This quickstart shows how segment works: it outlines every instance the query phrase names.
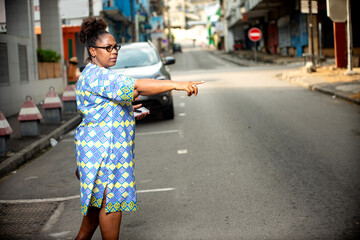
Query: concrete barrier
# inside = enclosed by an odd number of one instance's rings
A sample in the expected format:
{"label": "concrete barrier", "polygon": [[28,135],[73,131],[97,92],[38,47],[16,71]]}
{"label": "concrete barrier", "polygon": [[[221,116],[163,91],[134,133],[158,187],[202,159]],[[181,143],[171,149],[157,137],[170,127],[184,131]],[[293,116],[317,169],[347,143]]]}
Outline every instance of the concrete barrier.
{"label": "concrete barrier", "polygon": [[0,156],[5,156],[10,150],[10,135],[11,133],[12,135],[13,131],[5,117],[3,113],[0,110]]}
{"label": "concrete barrier", "polygon": [[61,114],[61,110],[63,106],[61,101],[58,95],[56,94],[55,89],[54,87],[50,87],[49,91],[46,96],[44,102],[43,107],[45,110],[45,120],[48,122],[61,122],[62,119]]}
{"label": "concrete barrier", "polygon": [[21,137],[22,136],[39,136],[41,127],[40,122],[42,118],[42,116],[39,110],[35,104],[32,100],[31,96],[27,96],[23,105],[20,111],[18,118],[17,118],[20,122]]}
{"label": "concrete barrier", "polygon": [[62,100],[64,105],[64,112],[77,112],[76,98],[75,93],[75,89],[74,85],[67,85],[62,96]]}

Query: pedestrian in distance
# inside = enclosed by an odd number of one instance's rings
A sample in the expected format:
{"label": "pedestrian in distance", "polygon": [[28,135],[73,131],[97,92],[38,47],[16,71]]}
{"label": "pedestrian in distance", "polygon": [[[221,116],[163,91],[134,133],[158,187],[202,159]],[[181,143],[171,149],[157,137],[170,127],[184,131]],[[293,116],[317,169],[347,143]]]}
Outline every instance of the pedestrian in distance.
{"label": "pedestrian in distance", "polygon": [[[110,33],[106,31],[107,24],[100,18],[89,17],[83,20],[79,36],[81,42],[85,44],[89,55],[88,63],[79,77],[76,88],[76,99],[78,109],[82,116],[82,121],[76,129],[75,138],[76,157],[80,183],[80,189],[81,211],[83,215],[82,223],[76,239],[90,239],[99,225],[102,237],[106,240],[118,239],[122,215],[122,211],[136,211],[138,206],[134,173],[134,150],[135,120],[133,110],[141,106],[133,106],[132,101],[139,95],[149,96],[173,90],[186,91],[188,96],[197,95],[198,91],[197,85],[204,81],[180,81],[145,79],[136,79],[116,73],[109,68],[115,65],[121,46]],[[140,115],[141,119],[146,115]]]}

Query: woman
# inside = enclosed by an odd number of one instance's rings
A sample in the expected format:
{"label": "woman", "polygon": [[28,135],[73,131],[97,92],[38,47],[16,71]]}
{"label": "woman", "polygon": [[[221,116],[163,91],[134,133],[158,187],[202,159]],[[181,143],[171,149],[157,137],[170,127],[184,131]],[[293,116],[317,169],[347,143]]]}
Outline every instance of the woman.
{"label": "woman", "polygon": [[169,80],[135,79],[118,74],[108,69],[115,65],[120,45],[116,43],[114,37],[105,30],[107,26],[104,20],[91,17],[84,19],[79,36],[81,42],[85,44],[89,55],[89,63],[82,72],[77,84],[76,95],[78,108],[82,115],[83,121],[77,128],[75,136],[77,164],[80,180],[80,188],[81,208],[83,216],[83,221],[76,239],[90,239],[99,224],[103,239],[118,239],[122,214],[122,211],[135,211],[138,207],[134,174],[134,125],[135,125],[132,102],[138,95],[152,95],[173,90],[186,91],[188,96],[197,95],[198,90],[196,85],[204,82],[174,82]]}

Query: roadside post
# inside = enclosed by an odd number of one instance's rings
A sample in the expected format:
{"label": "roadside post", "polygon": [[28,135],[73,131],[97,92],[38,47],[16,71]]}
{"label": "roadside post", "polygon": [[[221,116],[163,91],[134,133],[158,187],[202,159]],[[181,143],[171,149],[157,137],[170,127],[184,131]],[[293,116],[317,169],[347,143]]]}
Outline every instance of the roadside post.
{"label": "roadside post", "polygon": [[50,87],[49,90],[49,91],[46,96],[44,102],[43,107],[45,110],[45,120],[48,122],[61,122],[61,115],[62,103],[58,95],[56,94],[55,89],[54,87]]}
{"label": "roadside post", "polygon": [[64,105],[64,112],[76,112],[77,110],[76,100],[75,91],[74,85],[67,85],[65,89],[62,96],[62,100]]}
{"label": "roadside post", "polygon": [[17,118],[20,123],[21,136],[39,136],[40,134],[40,127],[41,129],[40,121],[42,118],[42,116],[39,110],[35,104],[32,100],[31,96],[27,96],[20,111],[18,118]]}
{"label": "roadside post", "polygon": [[257,55],[256,42],[260,41],[262,37],[262,33],[261,30],[255,27],[251,28],[248,32],[248,36],[251,41],[253,41],[254,45],[254,54],[255,62],[257,62]]}
{"label": "roadside post", "polygon": [[5,156],[10,149],[10,134],[14,133],[13,132],[13,131],[5,117],[1,111],[0,112],[0,156]]}

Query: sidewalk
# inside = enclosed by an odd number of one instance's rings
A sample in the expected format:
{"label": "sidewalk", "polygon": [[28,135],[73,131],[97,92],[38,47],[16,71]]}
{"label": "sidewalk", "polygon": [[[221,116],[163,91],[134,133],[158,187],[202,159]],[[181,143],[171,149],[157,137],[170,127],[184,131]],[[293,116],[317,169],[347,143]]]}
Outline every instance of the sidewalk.
{"label": "sidewalk", "polygon": [[42,115],[43,119],[41,120],[40,135],[36,137],[22,137],[20,130],[20,123],[17,119],[18,115],[15,115],[7,118],[7,120],[13,131],[13,132],[10,136],[10,152],[8,152],[6,156],[0,157],[0,179],[15,170],[19,167],[39,154],[44,150],[51,146],[50,139],[60,140],[61,136],[63,135],[77,126],[81,122],[81,118],[79,114],[75,112],[71,113],[62,112],[62,121],[59,123],[47,123],[45,120],[45,114],[43,109],[41,106],[37,106]]}
{"label": "sidewalk", "polygon": [[243,51],[228,53],[216,50],[208,50],[213,54],[225,60],[236,64],[240,66],[246,66],[250,67],[255,66],[266,66],[281,65],[292,66],[295,68],[278,75],[279,78],[288,81],[297,83],[307,88],[333,96],[335,98],[337,97],[348,101],[352,103],[360,105],[360,68],[358,67],[354,68],[353,71],[358,74],[349,76],[345,75],[346,69],[336,69],[334,60],[328,60],[320,66],[317,66],[317,71],[312,73],[307,73],[304,69],[304,59],[299,57],[287,57],[270,55],[258,53],[257,62],[252,59],[255,53],[248,51]]}

